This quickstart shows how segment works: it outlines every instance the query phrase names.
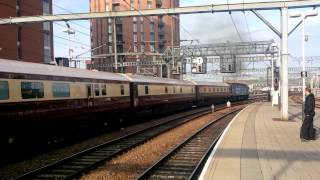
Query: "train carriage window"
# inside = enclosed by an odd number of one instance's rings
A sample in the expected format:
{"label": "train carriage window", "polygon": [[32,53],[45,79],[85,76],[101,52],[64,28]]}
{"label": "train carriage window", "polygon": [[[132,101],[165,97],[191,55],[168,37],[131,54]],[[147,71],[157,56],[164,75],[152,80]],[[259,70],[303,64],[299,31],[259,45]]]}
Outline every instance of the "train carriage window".
{"label": "train carriage window", "polygon": [[145,94],[149,94],[149,90],[148,86],[145,86]]}
{"label": "train carriage window", "polygon": [[67,83],[53,83],[52,86],[53,96],[56,97],[70,97],[70,85]]}
{"label": "train carriage window", "polygon": [[106,84],[102,84],[104,85],[101,85],[101,92],[102,96],[106,96],[107,95],[107,91]]}
{"label": "train carriage window", "polygon": [[0,100],[5,100],[9,99],[9,89],[8,82],[6,81],[0,81]]}
{"label": "train carriage window", "polygon": [[165,91],[166,95],[168,92],[168,88],[169,87],[165,86]]}
{"label": "train carriage window", "polygon": [[21,82],[21,90],[22,98],[25,99],[39,98],[43,98],[44,96],[44,88],[43,83],[39,82]]}
{"label": "train carriage window", "polygon": [[94,84],[94,88],[95,96],[100,96],[100,85],[98,84]]}
{"label": "train carriage window", "polygon": [[124,95],[124,85],[120,85],[120,94],[123,95]]}

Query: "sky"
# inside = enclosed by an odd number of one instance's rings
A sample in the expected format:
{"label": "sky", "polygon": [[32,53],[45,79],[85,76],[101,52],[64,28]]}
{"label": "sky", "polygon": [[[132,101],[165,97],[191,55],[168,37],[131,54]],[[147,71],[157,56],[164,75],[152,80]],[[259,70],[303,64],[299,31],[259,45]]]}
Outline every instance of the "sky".
{"label": "sky", "polygon": [[[259,19],[251,12],[232,12],[231,15],[228,13],[216,13],[181,15],[181,26],[180,30],[181,32],[180,39],[196,39],[200,40],[200,43],[214,43],[230,41],[230,42],[241,41],[235,27],[236,26],[243,41],[251,41],[274,40],[280,44],[279,37],[272,31]],[[70,40],[75,42],[70,42],[70,45],[74,51],[72,55],[74,56],[90,50],[90,24],[88,20],[82,20],[80,21],[70,21],[69,23],[72,29],[76,30],[74,35],[70,35]],[[309,41],[305,44],[306,56],[320,56],[320,14],[316,17],[309,17],[306,21],[305,31],[309,37]],[[89,0],[79,0],[75,1],[67,0],[53,0],[53,14],[64,14],[72,12],[89,12]],[[67,33],[62,32],[65,27],[65,22],[58,22],[54,24],[54,45],[55,57],[59,57],[61,56],[68,57],[69,38]],[[301,45],[302,38],[300,25],[289,37],[289,54],[292,56],[301,56]],[[265,11],[259,11],[266,19],[280,31],[280,10],[267,10]],[[180,6],[202,5],[213,4],[223,4],[228,2],[228,0],[180,0]],[[291,30],[299,20],[298,18],[289,18],[289,30]],[[260,0],[229,0],[229,3],[250,2],[259,2]],[[299,64],[299,62],[291,62],[288,64],[294,66]],[[312,8],[297,9],[301,12],[309,10]],[[90,57],[89,52],[82,57]],[[289,10],[290,13],[298,10]],[[231,22],[233,17],[235,25]],[[273,0],[263,0],[264,1],[275,1]]]}

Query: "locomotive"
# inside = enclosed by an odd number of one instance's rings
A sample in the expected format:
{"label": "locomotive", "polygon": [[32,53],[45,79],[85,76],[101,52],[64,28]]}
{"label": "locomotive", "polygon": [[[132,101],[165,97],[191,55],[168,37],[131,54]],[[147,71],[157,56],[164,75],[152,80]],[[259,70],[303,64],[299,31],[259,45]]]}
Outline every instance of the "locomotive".
{"label": "locomotive", "polygon": [[[136,117],[141,117],[145,115],[155,115],[168,113],[191,108],[194,106],[202,106],[226,102],[228,99],[234,101],[247,99],[249,94],[247,85],[236,83],[236,84],[200,82],[133,75],[94,71],[63,67],[9,60],[0,59],[0,114],[1,124],[0,128],[1,136],[1,145],[18,143],[20,139],[32,138],[34,140],[44,137],[49,134],[62,133],[73,127],[81,126],[90,124],[94,127],[109,126],[115,123],[123,120],[125,116]],[[130,116],[133,114],[137,116]]]}

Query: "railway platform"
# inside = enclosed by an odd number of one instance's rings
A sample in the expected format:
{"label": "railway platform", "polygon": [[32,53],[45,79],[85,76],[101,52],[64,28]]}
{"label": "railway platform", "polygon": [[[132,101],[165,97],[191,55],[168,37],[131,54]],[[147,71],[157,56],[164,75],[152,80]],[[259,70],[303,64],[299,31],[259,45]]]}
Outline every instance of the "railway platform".
{"label": "railway platform", "polygon": [[[301,141],[299,136],[301,123],[301,105],[293,102],[289,102],[289,121],[281,121],[279,110],[277,106],[272,107],[270,102],[259,102],[248,106],[239,113],[232,121],[221,137],[215,148],[210,155],[202,171],[199,179],[204,180],[218,179],[225,180],[229,179],[256,180],[260,179],[273,180],[320,179],[320,140],[318,136],[316,140],[303,142]],[[320,110],[316,108],[316,115],[314,119],[314,125],[318,134],[320,130]]]}

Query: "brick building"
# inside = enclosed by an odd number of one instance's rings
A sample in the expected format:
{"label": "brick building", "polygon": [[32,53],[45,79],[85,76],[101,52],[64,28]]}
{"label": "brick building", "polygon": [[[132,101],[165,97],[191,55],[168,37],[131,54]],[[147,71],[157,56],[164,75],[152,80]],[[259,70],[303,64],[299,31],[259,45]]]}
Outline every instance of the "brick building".
{"label": "brick building", "polygon": [[[45,22],[47,23],[30,23],[15,25],[0,25],[0,58],[5,59],[19,60],[31,62],[42,63],[48,63],[53,60],[53,38],[52,23]],[[0,5],[0,17],[3,18],[23,16],[39,15],[52,13],[52,0],[1,0]]]}
{"label": "brick building", "polygon": [[[110,65],[114,63],[115,59],[114,54],[114,29],[113,25],[115,24],[116,31],[117,51],[120,55],[118,57],[118,62],[155,61],[160,60],[160,57],[153,54],[164,52],[167,47],[171,47],[172,33],[173,30],[173,41],[175,46],[179,45],[180,39],[179,17],[159,16],[152,16],[148,17],[134,17],[110,19],[95,19],[91,20],[91,47],[96,50],[92,51],[93,63],[93,68],[103,71],[130,73],[135,73],[155,75],[160,75],[160,66],[150,66],[138,67],[134,66],[120,67],[116,70]],[[90,11],[93,12],[118,11],[127,10],[136,10],[160,8],[179,7],[179,0],[98,0],[90,0]]]}

